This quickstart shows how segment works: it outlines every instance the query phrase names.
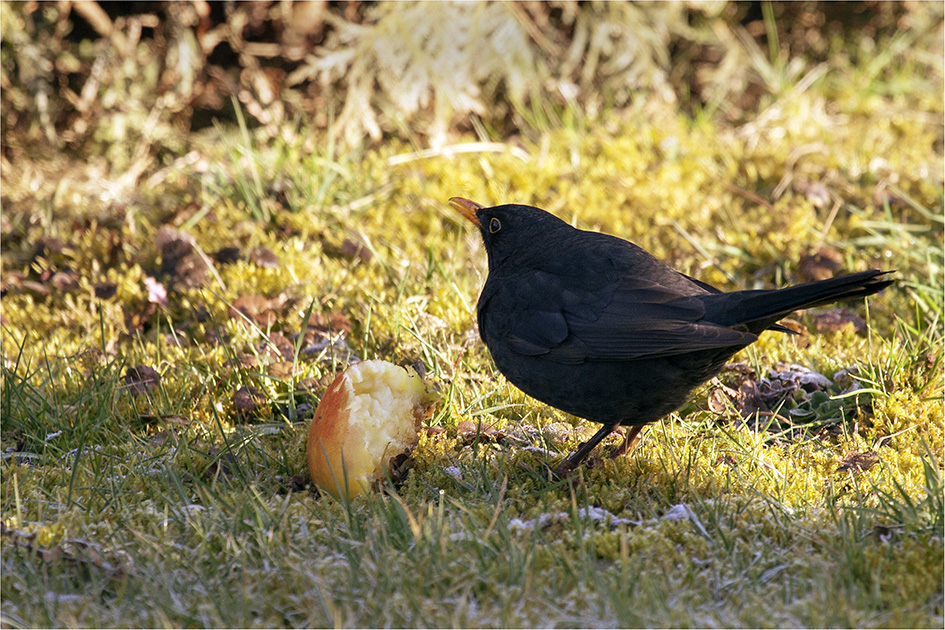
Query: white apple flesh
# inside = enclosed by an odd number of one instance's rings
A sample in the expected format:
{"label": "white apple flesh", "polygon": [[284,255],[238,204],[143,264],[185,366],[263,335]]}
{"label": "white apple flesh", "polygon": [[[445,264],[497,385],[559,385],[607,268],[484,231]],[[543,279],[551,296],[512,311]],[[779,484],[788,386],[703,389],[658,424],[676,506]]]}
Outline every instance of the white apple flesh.
{"label": "white apple flesh", "polygon": [[321,399],[310,427],[307,449],[307,456],[310,475],[315,485],[337,497],[344,496],[351,498],[370,489],[376,481],[385,477],[391,459],[414,448],[418,442],[418,432],[426,401],[426,388],[421,378],[414,372],[385,361],[371,360],[351,365],[334,379]]}

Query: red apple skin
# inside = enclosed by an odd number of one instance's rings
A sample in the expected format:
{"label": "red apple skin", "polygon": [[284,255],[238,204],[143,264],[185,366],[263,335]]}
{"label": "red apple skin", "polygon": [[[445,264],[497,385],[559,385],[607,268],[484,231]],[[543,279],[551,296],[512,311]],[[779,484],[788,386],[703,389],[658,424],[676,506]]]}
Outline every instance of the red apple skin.
{"label": "red apple skin", "polygon": [[[369,492],[375,480],[384,478],[391,458],[416,446],[420,419],[417,414],[427,400],[425,385],[416,373],[385,361],[373,360],[351,365],[334,379],[321,399],[310,426],[307,449],[307,457],[310,476],[315,485],[338,498],[344,496],[351,498],[359,494]],[[378,398],[386,401],[386,406],[376,407]],[[359,417],[353,417],[352,409],[358,409]]]}
{"label": "red apple skin", "polygon": [[341,446],[345,439],[345,432],[348,427],[348,393],[345,387],[345,372],[341,372],[334,379],[321,399],[310,426],[307,451],[307,456],[310,476],[315,484],[321,488],[328,489],[337,495],[346,494],[353,496],[357,493],[355,488],[349,488],[349,492],[344,492],[344,470]]}

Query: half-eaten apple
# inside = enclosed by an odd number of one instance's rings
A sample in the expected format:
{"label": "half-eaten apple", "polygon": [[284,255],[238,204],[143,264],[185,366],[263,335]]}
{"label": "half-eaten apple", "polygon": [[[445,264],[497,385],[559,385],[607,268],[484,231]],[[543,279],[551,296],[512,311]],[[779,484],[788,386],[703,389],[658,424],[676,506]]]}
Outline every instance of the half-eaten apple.
{"label": "half-eaten apple", "polygon": [[429,408],[429,399],[424,382],[416,372],[382,360],[370,360],[351,365],[335,378],[320,401],[310,427],[307,448],[307,458],[311,479],[320,488],[338,497],[345,496],[349,498],[370,490],[373,484],[387,475],[391,460],[411,451],[418,443],[418,431],[422,420]]}

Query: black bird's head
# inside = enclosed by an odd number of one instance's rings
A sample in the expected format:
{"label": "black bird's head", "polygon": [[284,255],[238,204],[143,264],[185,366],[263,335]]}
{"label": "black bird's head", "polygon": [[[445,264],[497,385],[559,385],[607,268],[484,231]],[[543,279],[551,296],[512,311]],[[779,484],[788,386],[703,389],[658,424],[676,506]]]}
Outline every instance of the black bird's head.
{"label": "black bird's head", "polygon": [[490,269],[494,269],[510,256],[525,258],[532,254],[547,256],[554,249],[558,237],[574,231],[570,225],[551,214],[533,206],[510,204],[486,207],[461,197],[454,197],[449,200],[452,207],[478,227],[487,253]]}

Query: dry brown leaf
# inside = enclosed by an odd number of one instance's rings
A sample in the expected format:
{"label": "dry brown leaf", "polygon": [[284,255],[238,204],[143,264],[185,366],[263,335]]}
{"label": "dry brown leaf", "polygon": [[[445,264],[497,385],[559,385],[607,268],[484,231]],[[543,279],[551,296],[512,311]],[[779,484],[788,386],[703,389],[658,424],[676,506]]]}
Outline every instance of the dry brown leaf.
{"label": "dry brown leaf", "polygon": [[745,377],[739,384],[737,390],[721,384],[710,392],[708,399],[709,409],[715,413],[728,414],[734,410],[738,416],[744,419],[749,417],[758,412],[767,412],[768,408],[764,400],[757,384],[753,379]]}
{"label": "dry brown leaf", "polygon": [[58,290],[62,292],[68,292],[73,291],[78,288],[78,276],[74,273],[70,271],[61,271],[54,273],[50,279],[50,283]]}
{"label": "dry brown leaf", "polygon": [[359,259],[365,262],[369,262],[373,258],[373,254],[371,252],[366,246],[359,242],[349,238],[345,238],[341,246],[341,253],[346,257],[352,259]]}
{"label": "dry brown leaf", "polygon": [[326,314],[318,312],[313,312],[310,317],[306,331],[306,342],[311,343],[318,338],[325,338],[340,334],[344,337],[350,333],[352,326],[351,321],[342,313],[337,311],[326,315]]}
{"label": "dry brown leaf", "polygon": [[133,310],[125,312],[125,323],[128,333],[132,334],[142,329],[155,313],[157,309],[158,305],[152,302],[148,302]]}
{"label": "dry brown leaf", "polygon": [[101,282],[95,284],[93,288],[96,298],[101,299],[108,299],[114,296],[117,292],[117,284],[109,282]]}
{"label": "dry brown leaf", "polygon": [[241,254],[240,248],[231,246],[229,247],[223,247],[213,254],[213,259],[222,265],[232,264],[240,260]]}
{"label": "dry brown leaf", "polygon": [[836,332],[842,330],[851,324],[858,333],[863,333],[867,330],[866,322],[858,315],[850,309],[846,307],[837,307],[812,316],[815,326],[819,332]]}
{"label": "dry brown leaf", "polygon": [[480,423],[467,420],[463,420],[457,423],[457,436],[464,438],[475,438],[477,435],[482,438],[487,438],[497,431],[489,424],[484,422]]}
{"label": "dry brown leaf", "polygon": [[866,472],[881,460],[880,454],[874,451],[857,452],[853,451],[846,454],[841,461],[837,471],[840,472],[850,471],[855,472]]}
{"label": "dry brown leaf", "polygon": [[264,341],[260,348],[261,353],[274,359],[288,361],[292,361],[295,354],[295,345],[279,332],[273,332],[268,337],[268,342]]}
{"label": "dry brown leaf", "polygon": [[285,381],[291,379],[294,373],[294,363],[291,361],[279,361],[272,364],[267,367],[267,374],[273,378]]}
{"label": "dry brown leaf", "polygon": [[802,255],[798,267],[800,273],[806,281],[813,281],[829,279],[837,275],[843,269],[842,258],[839,252],[832,249],[822,248],[815,253]]}
{"label": "dry brown leaf", "polygon": [[170,226],[166,225],[161,227],[155,235],[154,242],[161,255],[161,274],[174,280],[185,288],[196,288],[204,285],[209,269],[208,264],[195,248],[193,238],[189,235]]}
{"label": "dry brown leaf", "polygon": [[266,397],[261,391],[254,387],[250,386],[245,386],[234,392],[233,400],[235,407],[242,412],[253,412],[266,402]]}
{"label": "dry brown leaf", "polygon": [[124,379],[129,391],[133,395],[139,395],[146,394],[159,386],[161,379],[161,375],[157,371],[150,367],[142,364],[132,368],[129,368],[125,375]]}
{"label": "dry brown leaf", "polygon": [[51,294],[52,290],[42,283],[30,280],[24,280],[20,286],[27,291],[36,295],[43,296],[47,296]]}
{"label": "dry brown leaf", "polygon": [[276,269],[280,267],[281,261],[277,255],[273,253],[270,249],[264,246],[259,246],[252,249],[249,253],[249,260],[261,268]]}
{"label": "dry brown leaf", "polygon": [[244,316],[264,328],[269,328],[274,324],[277,318],[276,314],[271,307],[271,301],[261,296],[253,294],[247,294],[239,297],[234,301],[228,311],[230,317],[239,321],[245,321],[243,317]]}

